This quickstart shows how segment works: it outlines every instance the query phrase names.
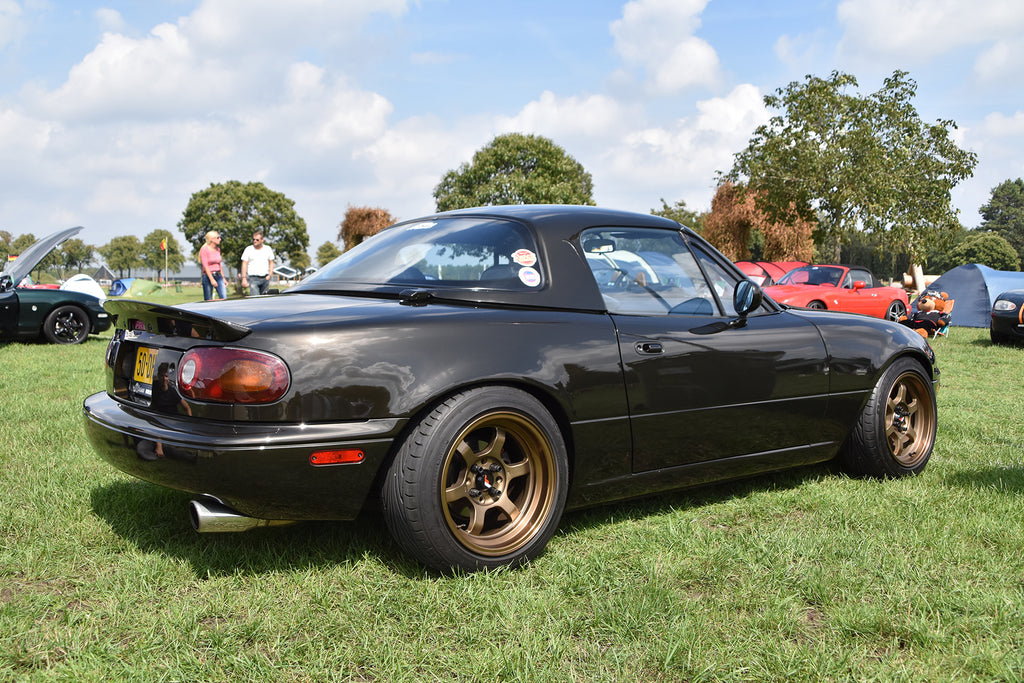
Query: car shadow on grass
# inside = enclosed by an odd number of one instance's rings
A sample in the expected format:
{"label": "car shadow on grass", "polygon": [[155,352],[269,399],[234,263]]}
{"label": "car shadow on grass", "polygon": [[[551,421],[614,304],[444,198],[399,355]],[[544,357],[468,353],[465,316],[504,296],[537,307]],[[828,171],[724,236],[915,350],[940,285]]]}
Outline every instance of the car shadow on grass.
{"label": "car shadow on grass", "polygon": [[352,521],[301,522],[285,526],[255,529],[236,533],[197,533],[190,524],[187,505],[195,496],[140,481],[119,481],[94,488],[91,492],[92,511],[107,523],[115,534],[144,552],[158,553],[184,560],[191,565],[197,578],[234,574],[238,572],[264,573],[374,563],[383,564],[396,573],[419,577],[425,571],[404,555],[392,541],[384,521],[376,511],[368,510]]}
{"label": "car shadow on grass", "polygon": [[[114,533],[143,552],[162,554],[189,562],[196,577],[225,576],[242,572],[258,574],[307,569],[330,569],[342,565],[376,564],[411,579],[440,576],[404,554],[392,539],[383,519],[373,503],[354,521],[302,522],[286,526],[256,529],[237,533],[196,533],[190,524],[187,506],[193,495],[134,480],[119,481],[94,488],[91,493],[92,512],[108,523]],[[831,462],[792,470],[598,506],[564,514],[555,538],[629,518],[637,519],[677,509],[707,506],[767,491],[791,489],[826,477],[839,476]]]}

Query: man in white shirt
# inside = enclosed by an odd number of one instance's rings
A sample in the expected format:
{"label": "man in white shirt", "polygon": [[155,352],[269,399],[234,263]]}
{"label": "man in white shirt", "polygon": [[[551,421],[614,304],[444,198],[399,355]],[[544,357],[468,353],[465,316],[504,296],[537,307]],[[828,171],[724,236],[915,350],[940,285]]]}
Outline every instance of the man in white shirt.
{"label": "man in white shirt", "polygon": [[273,274],[274,253],[271,247],[264,244],[262,231],[256,231],[253,235],[253,243],[245,248],[241,257],[241,275],[243,288],[248,287],[250,295],[267,294],[269,289],[270,278]]}

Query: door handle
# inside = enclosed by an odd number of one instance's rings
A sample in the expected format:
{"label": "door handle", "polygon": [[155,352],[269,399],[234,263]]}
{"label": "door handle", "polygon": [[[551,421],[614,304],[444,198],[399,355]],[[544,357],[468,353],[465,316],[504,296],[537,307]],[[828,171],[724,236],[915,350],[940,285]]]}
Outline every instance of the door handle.
{"label": "door handle", "polygon": [[635,349],[639,354],[646,355],[653,355],[660,354],[664,351],[661,342],[645,341],[635,343]]}

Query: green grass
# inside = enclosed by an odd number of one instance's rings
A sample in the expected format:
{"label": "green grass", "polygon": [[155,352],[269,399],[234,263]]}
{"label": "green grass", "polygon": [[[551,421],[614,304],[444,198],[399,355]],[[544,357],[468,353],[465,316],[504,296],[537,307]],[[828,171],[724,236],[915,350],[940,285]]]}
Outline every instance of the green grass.
{"label": "green grass", "polygon": [[426,572],[403,556],[372,512],[354,523],[315,523],[229,535],[197,535],[189,527],[185,507],[189,496],[130,479],[98,460],[82,439],[81,399],[101,388],[105,338],[71,348],[32,344],[0,345],[0,680],[139,681],[473,681],[1024,680],[1024,455],[1016,423],[1024,380],[1024,349],[991,347],[985,330],[958,328],[934,343],[943,372],[938,441],[932,461],[921,477],[889,482],[851,480],[823,466],[567,515],[545,554],[525,569],[443,578]]}

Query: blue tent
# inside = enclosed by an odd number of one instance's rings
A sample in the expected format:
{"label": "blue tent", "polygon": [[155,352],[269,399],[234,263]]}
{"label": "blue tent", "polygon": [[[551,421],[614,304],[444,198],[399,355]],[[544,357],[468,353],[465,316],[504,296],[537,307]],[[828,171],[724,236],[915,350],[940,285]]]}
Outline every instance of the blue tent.
{"label": "blue tent", "polygon": [[125,294],[131,286],[134,281],[134,278],[123,278],[114,281],[110,286],[109,293],[112,296],[120,296]]}
{"label": "blue tent", "polygon": [[1024,289],[1024,272],[998,271],[980,264],[966,264],[948,271],[926,288],[947,293],[955,301],[951,322],[951,326],[978,327],[989,327],[991,322],[991,308],[998,295],[1006,290],[1017,289]]}

